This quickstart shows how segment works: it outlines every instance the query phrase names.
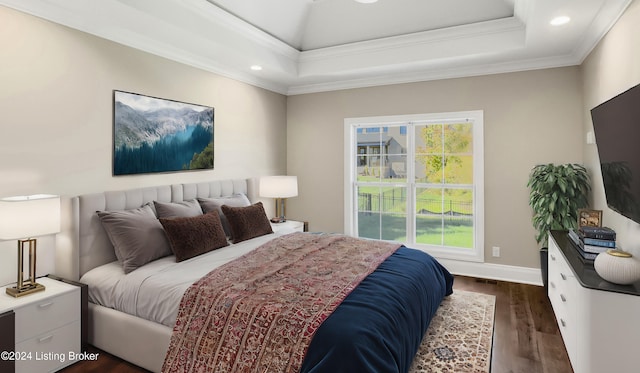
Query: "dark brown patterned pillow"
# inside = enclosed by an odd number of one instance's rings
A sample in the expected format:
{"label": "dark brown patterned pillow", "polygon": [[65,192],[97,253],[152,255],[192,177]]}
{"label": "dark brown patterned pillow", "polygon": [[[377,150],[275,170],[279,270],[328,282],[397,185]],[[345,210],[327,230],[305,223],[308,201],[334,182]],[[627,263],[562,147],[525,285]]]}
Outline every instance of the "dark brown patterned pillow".
{"label": "dark brown patterned pillow", "polygon": [[199,198],[197,199],[204,213],[215,211],[219,212],[223,227],[228,237],[232,237],[232,233],[228,223],[222,211],[221,206],[225,205],[233,207],[243,207],[250,206],[251,203],[246,195],[242,194],[235,194],[235,195],[223,197],[203,198]]}
{"label": "dark brown patterned pillow", "polygon": [[167,218],[163,218],[159,219],[163,227],[170,244],[172,250],[176,257],[176,263],[228,245],[227,239],[222,226],[219,214],[216,211],[209,213],[193,217]]}
{"label": "dark brown patterned pillow", "polygon": [[236,243],[267,234],[273,233],[271,226],[267,217],[263,206],[260,201],[252,205],[244,207],[233,207],[225,205],[220,206],[229,224],[231,231],[234,243]]}

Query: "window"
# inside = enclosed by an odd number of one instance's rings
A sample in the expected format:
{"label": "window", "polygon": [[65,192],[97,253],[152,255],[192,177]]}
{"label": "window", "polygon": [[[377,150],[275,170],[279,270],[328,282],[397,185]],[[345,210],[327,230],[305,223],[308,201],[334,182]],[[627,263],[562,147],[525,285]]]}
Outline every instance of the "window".
{"label": "window", "polygon": [[481,261],[484,255],[483,240],[483,111],[385,117],[351,118],[345,120],[345,202],[345,232],[354,236],[400,242],[412,247],[424,250],[437,257]]}

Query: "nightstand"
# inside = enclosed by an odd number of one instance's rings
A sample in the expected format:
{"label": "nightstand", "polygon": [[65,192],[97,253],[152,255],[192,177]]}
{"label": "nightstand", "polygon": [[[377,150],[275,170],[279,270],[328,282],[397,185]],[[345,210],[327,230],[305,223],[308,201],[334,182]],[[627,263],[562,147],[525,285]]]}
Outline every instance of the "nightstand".
{"label": "nightstand", "polygon": [[[74,363],[72,355],[82,352],[86,337],[87,285],[65,280],[54,276],[37,278],[37,281],[46,287],[44,291],[17,298],[5,294],[5,287],[0,288],[0,324],[2,328],[1,351],[8,351],[9,357],[4,352],[0,363],[0,372],[48,372],[55,371]],[[13,342],[4,337],[5,333],[13,336]],[[14,361],[6,359],[12,357]]]}
{"label": "nightstand", "polygon": [[271,223],[271,226],[274,233],[282,233],[301,232],[305,232],[306,223],[301,221],[288,220],[282,223]]}

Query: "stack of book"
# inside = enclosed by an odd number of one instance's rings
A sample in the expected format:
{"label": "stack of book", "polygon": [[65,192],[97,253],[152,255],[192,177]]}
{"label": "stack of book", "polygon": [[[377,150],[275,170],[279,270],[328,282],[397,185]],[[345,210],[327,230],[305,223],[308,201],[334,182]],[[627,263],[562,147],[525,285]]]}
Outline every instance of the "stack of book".
{"label": "stack of book", "polygon": [[616,248],[616,232],[607,227],[581,227],[577,230],[570,229],[568,235],[579,253],[585,260],[594,260],[598,254],[607,250]]}

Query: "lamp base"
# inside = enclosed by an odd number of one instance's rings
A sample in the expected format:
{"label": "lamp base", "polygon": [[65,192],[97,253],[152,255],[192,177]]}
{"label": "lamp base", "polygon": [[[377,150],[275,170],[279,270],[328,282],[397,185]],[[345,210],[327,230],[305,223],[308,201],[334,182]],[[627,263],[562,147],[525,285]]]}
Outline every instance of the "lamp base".
{"label": "lamp base", "polygon": [[34,284],[25,285],[21,288],[13,287],[6,288],[6,293],[11,296],[15,297],[19,297],[30,294],[45,290],[45,286],[38,283],[32,283]]}

